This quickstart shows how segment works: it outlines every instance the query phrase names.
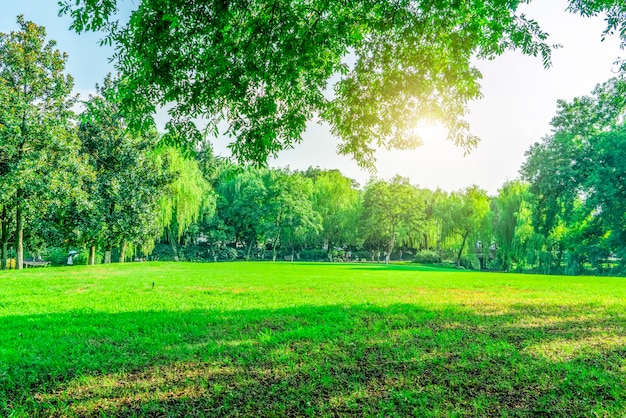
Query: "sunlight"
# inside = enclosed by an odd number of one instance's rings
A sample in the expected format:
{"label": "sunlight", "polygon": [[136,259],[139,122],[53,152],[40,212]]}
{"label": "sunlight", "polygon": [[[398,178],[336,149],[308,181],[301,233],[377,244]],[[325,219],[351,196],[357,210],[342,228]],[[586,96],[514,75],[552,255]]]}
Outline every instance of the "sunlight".
{"label": "sunlight", "polygon": [[419,136],[423,145],[439,143],[443,142],[447,137],[448,131],[441,123],[434,121],[422,121],[413,129],[413,133]]}

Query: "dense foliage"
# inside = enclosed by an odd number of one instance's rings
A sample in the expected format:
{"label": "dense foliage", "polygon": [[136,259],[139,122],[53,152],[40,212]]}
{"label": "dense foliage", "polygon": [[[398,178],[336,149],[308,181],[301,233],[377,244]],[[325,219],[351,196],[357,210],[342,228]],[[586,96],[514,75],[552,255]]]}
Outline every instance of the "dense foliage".
{"label": "dense foliage", "polygon": [[[421,141],[414,129],[417,121],[430,118],[441,122],[449,131],[449,139],[462,146],[471,147],[477,143],[464,117],[468,102],[480,96],[480,72],[470,63],[473,57],[489,59],[513,48],[529,55],[541,56],[545,66],[549,65],[551,48],[539,24],[518,11],[521,0],[426,1],[420,0],[358,0],[352,1],[298,0],[253,1],[138,0],[128,20],[117,21],[116,11],[123,0],[59,0],[62,13],[70,13],[76,31],[105,30],[105,42],[116,44],[116,66],[129,81],[127,104],[132,108],[147,109],[168,104],[172,106],[173,123],[189,131],[193,117],[202,116],[216,134],[222,120],[226,123],[234,153],[245,161],[263,162],[268,156],[299,141],[308,121],[318,119],[327,122],[335,135],[342,140],[338,151],[353,156],[361,165],[371,165],[376,147],[405,149],[417,146]],[[570,0],[570,11],[587,15],[608,12],[607,31],[626,34],[623,18],[626,6],[614,0]]]}

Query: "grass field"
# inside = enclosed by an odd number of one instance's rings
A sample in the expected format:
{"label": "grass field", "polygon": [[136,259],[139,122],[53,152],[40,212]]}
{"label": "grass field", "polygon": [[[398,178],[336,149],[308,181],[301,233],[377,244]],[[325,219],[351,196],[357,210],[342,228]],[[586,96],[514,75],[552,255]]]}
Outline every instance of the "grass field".
{"label": "grass field", "polygon": [[35,269],[0,273],[0,416],[509,416],[626,416],[626,279],[542,276],[445,271],[420,267],[346,264],[236,263],[190,264],[160,262],[88,267]]}

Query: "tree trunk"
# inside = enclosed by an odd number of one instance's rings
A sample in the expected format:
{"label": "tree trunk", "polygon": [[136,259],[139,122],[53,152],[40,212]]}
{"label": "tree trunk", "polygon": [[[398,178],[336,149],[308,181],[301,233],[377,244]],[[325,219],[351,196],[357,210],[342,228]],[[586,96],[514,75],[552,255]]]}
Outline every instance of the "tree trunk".
{"label": "tree trunk", "polygon": [[89,258],[88,264],[91,265],[95,265],[95,252],[96,248],[95,245],[91,245],[90,247]]}
{"label": "tree trunk", "polygon": [[274,240],[273,245],[273,257],[272,261],[275,262],[276,260],[277,255],[277,251],[276,251],[280,236],[281,231],[280,228]]}
{"label": "tree trunk", "polygon": [[7,262],[8,236],[8,221],[7,217],[8,213],[6,206],[3,206],[2,213],[2,217],[1,221],[2,223],[1,228],[1,232],[2,252],[0,264],[1,269],[4,270],[7,268]]}
{"label": "tree trunk", "polygon": [[462,244],[457,255],[457,267],[460,267],[461,256],[467,239],[468,234],[464,234]]}
{"label": "tree trunk", "polygon": [[389,242],[388,249],[385,256],[385,264],[389,264],[390,260],[390,257],[394,247],[395,243],[395,232],[396,231],[392,230]]}
{"label": "tree trunk", "polygon": [[[16,214],[16,269],[23,269],[23,213],[18,203]],[[18,191],[18,202],[20,197],[21,193]]]}
{"label": "tree trunk", "polygon": [[172,253],[174,261],[179,261],[179,256],[178,249],[177,240],[172,234],[170,229],[168,227],[168,233],[169,241],[172,251]]}
{"label": "tree trunk", "polygon": [[119,263],[124,263],[125,261],[125,254],[127,246],[126,240],[121,243],[120,250]]}
{"label": "tree trunk", "polygon": [[247,262],[248,261],[250,260],[250,256],[253,243],[253,241],[254,240],[250,239],[247,248],[246,254],[245,258]]}
{"label": "tree trunk", "polygon": [[104,263],[105,264],[110,264],[111,262],[111,253],[112,247],[111,245],[107,245],[105,248]]}
{"label": "tree trunk", "polygon": [[7,242],[2,241],[2,250],[1,265],[1,269],[4,270],[7,268],[7,254],[8,248]]}

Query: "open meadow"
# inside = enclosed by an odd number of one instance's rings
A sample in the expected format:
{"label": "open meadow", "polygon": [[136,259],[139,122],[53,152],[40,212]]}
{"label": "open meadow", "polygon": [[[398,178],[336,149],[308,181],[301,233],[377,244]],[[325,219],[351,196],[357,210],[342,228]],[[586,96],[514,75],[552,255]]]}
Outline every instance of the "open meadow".
{"label": "open meadow", "polygon": [[0,416],[531,416],[626,416],[626,279],[617,278],[565,277],[450,271],[408,265],[264,263],[219,263],[203,264],[151,262],[89,267],[35,269],[0,272]]}

